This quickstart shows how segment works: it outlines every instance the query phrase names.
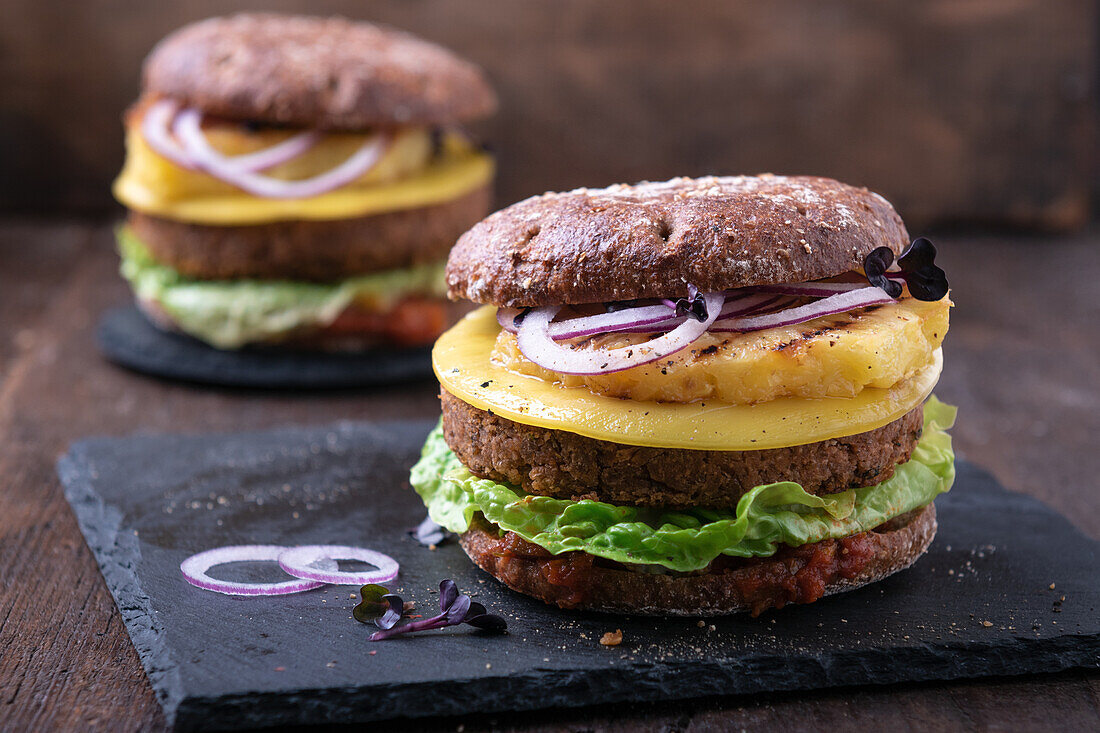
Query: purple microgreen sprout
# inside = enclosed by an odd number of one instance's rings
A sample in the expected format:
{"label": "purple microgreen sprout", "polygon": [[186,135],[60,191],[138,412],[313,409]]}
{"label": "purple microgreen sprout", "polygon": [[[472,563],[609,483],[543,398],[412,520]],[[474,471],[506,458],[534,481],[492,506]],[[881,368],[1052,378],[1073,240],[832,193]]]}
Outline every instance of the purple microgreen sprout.
{"label": "purple microgreen sprout", "polygon": [[[372,634],[369,640],[378,641],[402,634],[432,629],[438,629],[466,623],[480,630],[498,634],[506,630],[507,624],[503,617],[488,613],[483,605],[472,601],[469,596],[460,593],[453,580],[446,579],[441,582],[439,591],[441,613],[434,617],[412,621],[400,626],[392,625]],[[399,601],[397,607],[401,607]]]}
{"label": "purple microgreen sprout", "polygon": [[897,298],[903,293],[903,287],[898,281],[887,277],[886,272],[893,263],[894,259],[894,252],[888,247],[883,246],[873,250],[864,258],[864,272],[871,285],[878,287],[884,291],[892,298]]}
{"label": "purple microgreen sprout", "polygon": [[902,286],[899,280],[904,280],[908,286],[910,293],[915,299],[925,301],[938,301],[947,294],[949,287],[946,275],[943,270],[934,264],[936,250],[933,244],[926,238],[922,237],[913,241],[896,261],[901,272],[887,272],[894,261],[894,254],[889,247],[879,247],[868,254],[864,261],[864,272],[869,282],[885,291],[890,297],[897,298],[902,294]]}
{"label": "purple microgreen sprout", "polygon": [[706,305],[702,295],[696,286],[688,284],[688,298],[679,298],[674,304],[676,315],[680,317],[690,316],[700,322],[705,321],[708,316]]}
{"label": "purple microgreen sprout", "polygon": [[434,522],[429,515],[415,528],[408,530],[407,534],[424,546],[429,547],[440,545],[453,535],[440,525]]}
{"label": "purple microgreen sprout", "polygon": [[912,295],[919,300],[930,301],[938,301],[947,294],[949,287],[945,272],[934,263],[937,251],[929,239],[921,237],[912,242],[898,259],[898,264]]}
{"label": "purple microgreen sprout", "polygon": [[446,612],[448,608],[452,605],[459,595],[457,585],[452,579],[445,579],[440,584],[439,592],[440,600],[440,608],[441,612]]}
{"label": "purple microgreen sprout", "polygon": [[386,587],[375,584],[361,586],[360,593],[362,600],[353,610],[353,618],[362,623],[373,623],[381,629],[390,629],[400,620],[403,614],[404,605],[402,600],[399,596],[389,593]]}

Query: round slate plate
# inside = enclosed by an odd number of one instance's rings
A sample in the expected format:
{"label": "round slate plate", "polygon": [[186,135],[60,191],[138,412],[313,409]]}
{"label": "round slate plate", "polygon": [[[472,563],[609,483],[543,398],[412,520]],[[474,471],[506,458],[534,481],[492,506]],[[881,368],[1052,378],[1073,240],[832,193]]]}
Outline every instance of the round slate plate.
{"label": "round slate plate", "polygon": [[127,368],[158,377],[220,386],[283,389],[316,389],[378,386],[431,378],[430,346],[411,349],[377,349],[356,353],[284,350],[255,348],[236,351],[220,351],[186,335],[165,332],[155,327],[133,306],[110,309],[101,317],[96,334],[97,346],[110,361]]}

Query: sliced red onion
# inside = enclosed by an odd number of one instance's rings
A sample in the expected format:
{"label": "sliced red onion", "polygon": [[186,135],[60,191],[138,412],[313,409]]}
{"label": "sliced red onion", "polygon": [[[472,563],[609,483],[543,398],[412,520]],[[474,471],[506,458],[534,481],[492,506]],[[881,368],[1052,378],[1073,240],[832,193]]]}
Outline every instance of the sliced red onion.
{"label": "sliced red onion", "polygon": [[586,375],[613,373],[658,360],[687,347],[705,333],[719,315],[724,301],[724,293],[710,293],[703,296],[708,316],[703,322],[687,317],[682,323],[663,335],[644,343],[608,349],[571,349],[556,343],[550,333],[551,323],[561,306],[542,307],[528,312],[517,328],[517,344],[526,358],[544,368],[561,373]]}
{"label": "sliced red onion", "polygon": [[867,287],[867,283],[840,283],[818,282],[809,282],[805,283],[786,283],[756,286],[754,290],[764,293],[775,293],[808,297],[826,297]]}
{"label": "sliced red onion", "polygon": [[231,159],[217,151],[210,145],[201,128],[202,114],[196,109],[185,109],[176,116],[174,127],[175,134],[195,163],[209,174],[259,197],[282,199],[306,198],[319,195],[347,184],[365,174],[380,161],[389,145],[391,137],[388,133],[379,133],[364,143],[359,149],[340,165],[312,178],[292,181],[275,179],[238,168]]}
{"label": "sliced red onion", "polygon": [[580,317],[558,322],[552,322],[549,327],[549,333],[554,340],[561,340],[603,333],[617,332],[625,329],[661,323],[670,320],[670,315],[675,313],[675,303],[670,307],[663,304],[630,308],[589,316]]}
{"label": "sliced red onion", "polygon": [[833,295],[809,304],[762,315],[752,315],[724,322],[711,330],[717,332],[747,332],[792,325],[819,318],[873,305],[895,302],[890,296],[878,287],[864,286],[859,289]]}
{"label": "sliced red onion", "polygon": [[266,170],[299,157],[317,144],[324,136],[317,130],[308,130],[299,133],[273,146],[251,153],[225,157],[228,163],[241,171],[257,172]]}
{"label": "sliced red onion", "polygon": [[[202,552],[185,559],[180,566],[181,572],[189,583],[203,589],[230,595],[249,596],[265,596],[290,594],[309,590],[322,586],[324,583],[297,577],[293,580],[274,583],[249,583],[222,581],[210,577],[207,573],[212,567],[233,562],[258,561],[267,561],[276,562],[281,554],[288,549],[282,546],[262,545],[241,545],[216,548]],[[331,566],[335,566],[335,562],[331,562]]]}
{"label": "sliced red onion", "polygon": [[196,165],[191,157],[176,140],[168,130],[179,109],[179,104],[172,99],[162,99],[154,103],[144,114],[141,125],[141,133],[148,145],[158,154],[187,169],[195,169]]}
{"label": "sliced red onion", "polygon": [[[682,324],[686,317],[673,315],[670,311],[675,311],[675,302],[662,298],[662,304],[642,306],[565,320],[551,322],[549,332],[554,341],[606,333],[656,333],[672,329]],[[727,296],[716,322],[742,315],[759,312],[768,306],[783,300],[781,295],[743,293]],[[497,320],[503,329],[516,334],[515,319],[522,313],[523,309],[502,307],[497,310]]]}
{"label": "sliced red onion", "polygon": [[519,316],[523,311],[523,309],[506,307],[499,307],[496,314],[498,323],[503,329],[511,333],[516,333],[515,318]]}
{"label": "sliced red onion", "polygon": [[[300,578],[325,583],[341,585],[360,585],[390,581],[397,576],[399,569],[398,563],[387,555],[364,548],[335,545],[307,545],[286,549],[278,556],[278,563],[285,572]],[[315,566],[316,562],[324,559],[339,560],[358,560],[376,566],[377,570],[365,572],[344,572],[333,569],[322,569]]]}
{"label": "sliced red onion", "polygon": [[781,295],[759,294],[755,295],[742,296],[732,300],[728,299],[722,308],[717,321],[721,321],[759,311],[783,299]]}
{"label": "sliced red onion", "polygon": [[[549,334],[556,341],[598,334],[622,332],[626,331],[651,332],[662,330],[661,326],[669,322],[674,326],[682,322],[683,317],[675,317],[675,304],[668,306],[661,304],[635,307],[552,322],[549,327]],[[516,333],[515,319],[523,310],[512,308],[500,308],[497,313],[498,323],[506,330]]]}
{"label": "sliced red onion", "polygon": [[[183,167],[193,170],[200,167],[194,158],[183,148],[170,131],[179,110],[179,104],[173,100],[164,99],[156,102],[146,111],[142,120],[141,131],[146,141],[155,152]],[[289,161],[303,154],[324,137],[319,131],[308,130],[297,134],[275,145],[253,153],[225,157],[226,162],[242,171],[259,172]]]}

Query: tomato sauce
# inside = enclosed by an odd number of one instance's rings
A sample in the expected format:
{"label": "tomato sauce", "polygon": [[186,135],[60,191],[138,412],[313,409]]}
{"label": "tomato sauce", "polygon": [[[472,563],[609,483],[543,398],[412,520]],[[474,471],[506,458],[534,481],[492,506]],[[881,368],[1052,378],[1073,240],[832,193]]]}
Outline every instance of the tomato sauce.
{"label": "tomato sauce", "polygon": [[[832,539],[798,547],[782,546],[772,557],[748,558],[718,556],[704,572],[691,575],[729,576],[721,579],[730,585],[755,617],[769,608],[781,608],[789,603],[804,604],[819,600],[832,582],[857,578],[875,554],[875,541],[871,533],[862,533],[838,540]],[[630,572],[625,566],[580,552],[569,552],[557,556],[509,531],[501,537],[494,537],[491,552],[497,556],[500,568],[507,572],[511,559],[525,564],[535,562],[542,578],[561,593],[552,600],[565,609],[583,603],[592,586],[596,569],[609,568]]]}
{"label": "tomato sauce", "polygon": [[348,307],[330,324],[321,332],[333,336],[376,336],[390,343],[406,346],[430,345],[447,327],[447,305],[440,300],[427,298],[409,297],[399,301],[389,310],[382,312],[374,311],[353,305]]}

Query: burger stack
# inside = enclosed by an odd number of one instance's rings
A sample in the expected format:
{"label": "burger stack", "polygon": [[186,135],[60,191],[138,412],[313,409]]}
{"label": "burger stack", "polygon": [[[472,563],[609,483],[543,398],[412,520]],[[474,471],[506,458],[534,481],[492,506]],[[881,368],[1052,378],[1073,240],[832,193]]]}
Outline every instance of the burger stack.
{"label": "burger stack", "polygon": [[948,434],[955,411],[930,396],[942,368],[941,344],[948,328],[948,284],[928,239],[910,239],[893,206],[874,193],[824,178],[764,176],[674,180],[537,196],[493,214],[464,235],[451,254],[446,274],[451,296],[484,304],[439,339],[432,357],[441,386],[442,422],[429,437],[410,480],[436,522],[455,533],[472,561],[513,589],[559,606],[636,614],[700,616],[775,608],[866,585],[906,568],[927,549],[936,532],[934,499],[953,485],[954,459]]}
{"label": "burger stack", "polygon": [[145,61],[142,95],[125,117],[127,158],[113,190],[130,212],[118,235],[123,271],[143,312],[160,327],[181,331],[222,349],[272,344],[338,349],[428,344],[447,327],[450,314],[441,277],[447,252],[458,236],[487,213],[494,167],[492,159],[464,133],[462,125],[491,115],[497,102],[481,71],[443,48],[391,29],[354,21],[264,14],[247,14],[207,20],[183,28],[164,39]]}

